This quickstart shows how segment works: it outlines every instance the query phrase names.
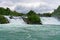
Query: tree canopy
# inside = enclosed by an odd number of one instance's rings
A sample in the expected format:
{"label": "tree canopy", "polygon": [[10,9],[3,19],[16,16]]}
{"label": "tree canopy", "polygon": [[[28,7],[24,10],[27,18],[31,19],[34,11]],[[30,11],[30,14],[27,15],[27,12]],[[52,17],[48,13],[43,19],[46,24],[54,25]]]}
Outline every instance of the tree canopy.
{"label": "tree canopy", "polygon": [[52,16],[59,17],[60,17],[60,5],[57,9],[56,8],[52,14]]}
{"label": "tree canopy", "polygon": [[35,12],[31,10],[32,11],[30,11],[27,13],[28,19],[27,19],[29,24],[41,24],[41,22],[40,17],[35,13],[37,12]]}
{"label": "tree canopy", "polygon": [[13,11],[8,8],[4,9],[6,8],[0,7],[0,14],[3,15],[8,15],[17,16],[21,16],[22,14],[23,13],[19,13],[15,11]]}
{"label": "tree canopy", "polygon": [[9,22],[4,16],[0,15],[0,24],[2,24],[9,23]]}

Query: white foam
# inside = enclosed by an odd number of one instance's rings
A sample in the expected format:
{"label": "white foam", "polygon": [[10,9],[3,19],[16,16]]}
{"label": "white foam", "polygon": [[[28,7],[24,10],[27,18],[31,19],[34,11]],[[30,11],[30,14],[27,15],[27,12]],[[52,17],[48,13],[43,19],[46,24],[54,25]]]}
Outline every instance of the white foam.
{"label": "white foam", "polygon": [[[42,24],[47,24],[56,25],[60,25],[60,21],[57,21],[59,20],[53,17],[40,17],[42,22]],[[13,24],[11,25],[15,24],[18,25],[16,24],[21,25],[22,25],[26,24],[22,18],[20,17],[13,17],[13,19],[10,19],[9,16],[5,16],[9,21],[10,23],[8,24]]]}
{"label": "white foam", "polygon": [[60,20],[59,22],[56,18],[52,17],[41,17],[42,24],[49,24],[56,25],[60,25]]}
{"label": "white foam", "polygon": [[10,23],[8,24],[26,24],[21,17],[13,17],[13,19],[10,19],[9,16],[5,16],[8,20]]}

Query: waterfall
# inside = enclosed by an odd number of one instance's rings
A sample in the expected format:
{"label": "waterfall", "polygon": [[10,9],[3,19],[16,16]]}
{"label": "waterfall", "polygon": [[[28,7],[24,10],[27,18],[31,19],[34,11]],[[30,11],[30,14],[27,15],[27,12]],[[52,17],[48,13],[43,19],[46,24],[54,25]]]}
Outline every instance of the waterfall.
{"label": "waterfall", "polygon": [[[53,17],[40,17],[42,24],[47,24],[56,25],[60,25],[60,21],[57,19]],[[9,16],[5,16],[8,20],[10,23],[8,24],[19,24],[23,25],[26,24],[22,18],[23,17],[14,17],[13,15],[13,19],[10,19]]]}
{"label": "waterfall", "polygon": [[42,24],[49,24],[56,25],[60,25],[60,21],[57,21],[59,20],[53,17],[41,17]]}
{"label": "waterfall", "polygon": [[5,16],[5,18],[7,18],[10,23],[8,24],[26,24],[21,17],[14,17],[14,15],[12,19],[9,18],[9,16]]}

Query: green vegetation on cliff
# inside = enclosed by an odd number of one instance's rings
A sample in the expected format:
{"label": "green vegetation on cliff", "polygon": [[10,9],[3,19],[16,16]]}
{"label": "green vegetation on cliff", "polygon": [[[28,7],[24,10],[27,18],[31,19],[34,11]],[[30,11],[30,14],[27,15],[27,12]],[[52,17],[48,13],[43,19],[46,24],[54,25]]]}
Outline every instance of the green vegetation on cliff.
{"label": "green vegetation on cliff", "polygon": [[41,24],[41,22],[40,18],[35,12],[31,10],[31,12],[30,10],[27,14],[28,19],[27,17],[28,23],[29,24]]}
{"label": "green vegetation on cliff", "polygon": [[15,11],[12,11],[8,8],[4,9],[6,8],[0,7],[0,15],[5,15],[16,16],[20,16],[24,14],[20,13],[19,13]]}
{"label": "green vegetation on cliff", "polygon": [[4,16],[0,15],[0,24],[2,24],[9,23],[9,22]]}
{"label": "green vegetation on cliff", "polygon": [[60,5],[57,9],[56,8],[52,14],[52,16],[56,17],[60,17]]}

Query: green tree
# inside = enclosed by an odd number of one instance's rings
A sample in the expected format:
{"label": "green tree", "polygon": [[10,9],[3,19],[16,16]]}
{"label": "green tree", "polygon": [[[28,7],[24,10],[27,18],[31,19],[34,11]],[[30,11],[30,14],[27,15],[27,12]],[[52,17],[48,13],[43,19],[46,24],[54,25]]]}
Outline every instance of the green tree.
{"label": "green tree", "polygon": [[6,8],[6,15],[11,15],[12,11],[8,8]]}
{"label": "green tree", "polygon": [[27,16],[33,15],[37,15],[36,14],[34,11],[30,10],[27,14]]}
{"label": "green tree", "polygon": [[6,10],[2,7],[0,7],[0,14],[4,15],[5,11]]}
{"label": "green tree", "polygon": [[27,14],[28,18],[27,19],[29,24],[41,24],[41,22],[40,18],[35,12],[31,10],[31,12],[30,10]]}
{"label": "green tree", "polygon": [[0,24],[2,24],[9,23],[9,22],[4,16],[0,15]]}
{"label": "green tree", "polygon": [[19,13],[15,11],[10,10],[8,7],[6,9],[2,7],[0,7],[0,13],[1,15],[5,15],[16,16],[22,16],[24,14],[20,13]]}

